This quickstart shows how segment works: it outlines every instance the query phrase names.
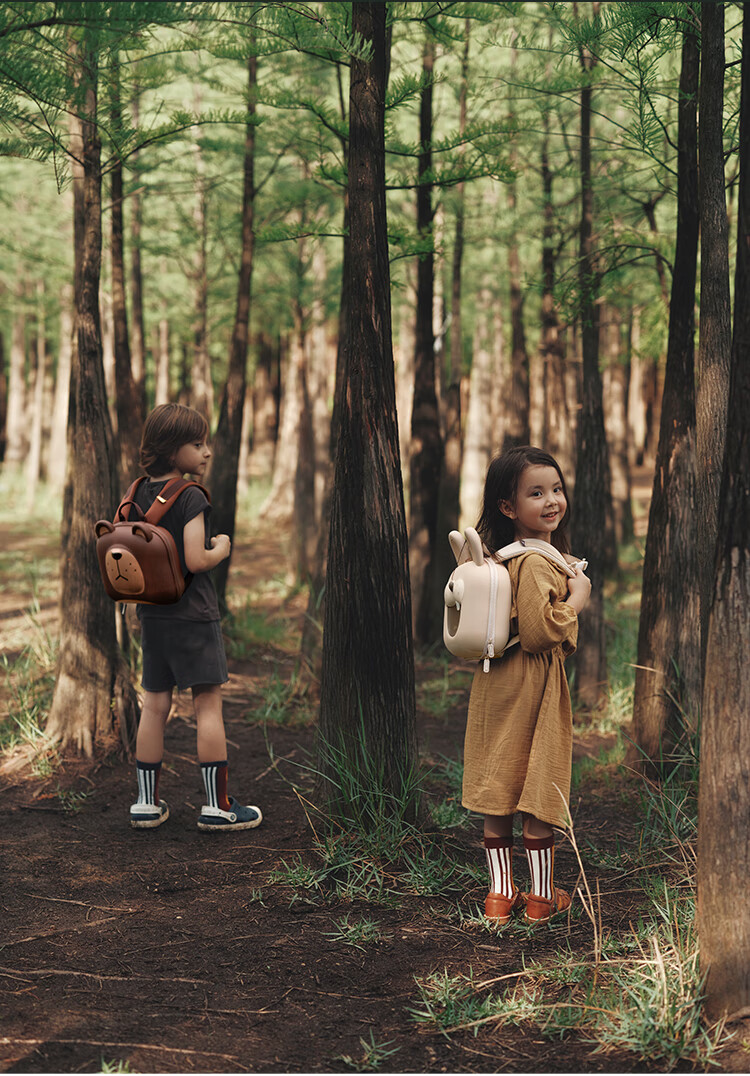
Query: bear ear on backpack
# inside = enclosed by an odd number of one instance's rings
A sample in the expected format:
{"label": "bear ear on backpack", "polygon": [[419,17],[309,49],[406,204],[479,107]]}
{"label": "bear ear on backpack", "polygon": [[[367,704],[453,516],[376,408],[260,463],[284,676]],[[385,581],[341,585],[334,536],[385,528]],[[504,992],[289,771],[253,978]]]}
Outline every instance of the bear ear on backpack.
{"label": "bear ear on backpack", "polygon": [[114,531],[114,527],[112,523],[107,520],[99,520],[95,525],[95,534],[97,538],[106,533],[110,533]]}

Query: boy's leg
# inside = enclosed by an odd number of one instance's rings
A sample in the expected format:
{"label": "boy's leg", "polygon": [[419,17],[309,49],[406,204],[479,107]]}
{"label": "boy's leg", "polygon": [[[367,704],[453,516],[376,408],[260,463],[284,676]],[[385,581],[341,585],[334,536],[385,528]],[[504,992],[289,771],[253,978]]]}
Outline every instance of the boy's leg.
{"label": "boy's leg", "polygon": [[130,809],[131,825],[135,828],[156,828],[169,818],[169,810],[165,801],[159,799],[159,780],[163,754],[164,729],[171,707],[172,691],[145,692],[136,742],[136,765],[138,785],[138,800]]}
{"label": "boy's leg", "polygon": [[531,881],[525,916],[526,922],[534,924],[547,922],[554,913],[567,910],[571,903],[571,897],[567,892],[554,886],[554,833],[551,825],[527,814],[523,823],[524,842],[529,868]]}
{"label": "boy's leg", "polygon": [[490,890],[485,902],[485,915],[499,925],[505,925],[510,919],[512,910],[518,905],[520,896],[514,884],[512,867],[513,847],[513,815],[500,816],[494,815],[484,815],[484,845],[490,879]]}
{"label": "boy's leg", "polygon": [[226,830],[255,828],[262,820],[262,815],[258,807],[244,807],[227,794],[228,772],[226,741],[223,721],[221,685],[199,685],[192,688],[197,727],[197,750],[207,801],[198,820],[198,827],[204,830]]}

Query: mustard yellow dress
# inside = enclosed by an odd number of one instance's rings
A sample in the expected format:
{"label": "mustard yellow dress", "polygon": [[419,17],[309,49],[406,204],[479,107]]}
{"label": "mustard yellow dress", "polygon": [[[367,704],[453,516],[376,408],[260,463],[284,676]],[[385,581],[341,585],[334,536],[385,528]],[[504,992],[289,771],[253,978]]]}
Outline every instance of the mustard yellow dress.
{"label": "mustard yellow dress", "polygon": [[506,815],[521,811],[553,825],[565,824],[568,817],[572,748],[572,708],[563,659],[575,651],[578,632],[578,613],[565,600],[568,595],[567,576],[542,555],[529,552],[507,563],[512,585],[511,635],[518,634],[521,640],[498,659],[493,660],[486,674],[478,663],[471,690],[464,747],[463,807],[482,814]]}

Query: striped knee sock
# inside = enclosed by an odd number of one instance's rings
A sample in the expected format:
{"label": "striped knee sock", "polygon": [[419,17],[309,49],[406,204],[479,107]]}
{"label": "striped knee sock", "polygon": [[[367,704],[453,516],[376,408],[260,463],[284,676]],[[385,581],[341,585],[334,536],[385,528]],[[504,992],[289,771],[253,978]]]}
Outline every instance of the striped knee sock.
{"label": "striped knee sock", "polygon": [[227,793],[228,773],[228,764],[226,760],[221,762],[201,763],[201,771],[208,805],[229,812],[230,805]]}
{"label": "striped knee sock", "polygon": [[548,900],[552,900],[554,894],[553,877],[554,855],[554,837],[542,838],[529,838],[524,836],[524,845],[528,861],[531,880],[530,891],[532,895]]}
{"label": "striped knee sock", "polygon": [[136,760],[136,768],[138,787],[138,804],[159,805],[159,780],[162,763],[144,763]]}
{"label": "striped knee sock", "polygon": [[513,898],[514,888],[512,870],[512,837],[502,838],[484,837],[484,843],[488,868],[490,876],[490,892],[500,894],[509,899]]}

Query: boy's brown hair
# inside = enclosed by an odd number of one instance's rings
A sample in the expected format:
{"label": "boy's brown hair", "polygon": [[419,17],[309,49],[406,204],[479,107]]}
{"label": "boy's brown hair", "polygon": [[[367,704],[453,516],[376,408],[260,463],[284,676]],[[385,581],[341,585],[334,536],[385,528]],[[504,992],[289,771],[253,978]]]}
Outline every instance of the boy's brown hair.
{"label": "boy's brown hair", "polygon": [[160,477],[173,469],[176,454],[182,446],[194,441],[205,441],[209,431],[208,424],[204,416],[194,409],[175,403],[168,403],[156,407],[148,416],[145,423],[140,448],[140,465],[149,477]]}

